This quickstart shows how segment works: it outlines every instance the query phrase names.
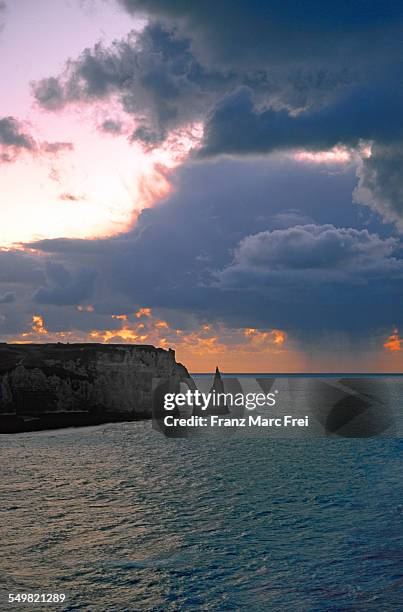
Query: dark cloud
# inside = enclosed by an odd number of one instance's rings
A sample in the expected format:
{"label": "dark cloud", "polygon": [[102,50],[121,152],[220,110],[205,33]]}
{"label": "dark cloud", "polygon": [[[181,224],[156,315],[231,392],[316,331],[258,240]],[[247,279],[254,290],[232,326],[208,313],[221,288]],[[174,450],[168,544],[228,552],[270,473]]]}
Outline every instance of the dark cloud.
{"label": "dark cloud", "polygon": [[123,126],[121,122],[117,120],[109,119],[108,119],[104,121],[103,122],[100,127],[101,131],[113,134],[119,134],[122,132]]}
{"label": "dark cloud", "polygon": [[151,145],[157,145],[164,140],[165,133],[161,131],[157,132],[144,126],[141,126],[135,130],[132,135],[132,140],[134,141],[138,140],[143,142],[144,144]]}
{"label": "dark cloud", "polygon": [[[78,58],[68,60],[64,73],[41,80],[33,86],[36,99],[46,109],[57,110],[72,102],[91,102],[117,95],[125,112],[133,116],[136,124],[131,138],[156,147],[174,130],[197,121],[205,125],[205,136],[201,153],[206,156],[221,154],[266,154],[281,149],[306,148],[317,150],[340,144],[355,148],[363,140],[370,140],[380,146],[403,141],[402,126],[403,91],[401,85],[399,58],[403,51],[403,4],[395,0],[362,0],[325,3],[314,0],[302,3],[296,0],[276,1],[223,0],[218,3],[156,0],[119,0],[120,5],[132,15],[145,14],[149,20],[145,29],[107,47],[101,44],[85,50]],[[373,197],[371,205],[382,214],[393,208],[391,218],[401,220],[399,205],[381,203],[380,197]],[[363,165],[370,170],[370,162]]]}
{"label": "dark cloud", "polygon": [[336,228],[331,225],[318,225],[310,224],[291,227],[282,230],[266,231],[245,237],[236,248],[233,262],[216,275],[222,285],[245,288],[263,288],[270,292],[273,285],[285,285],[290,284],[296,289],[298,284],[309,285],[313,283],[364,283],[371,279],[386,277],[403,278],[403,259],[397,259],[394,255],[399,249],[399,243],[395,238],[382,239],[366,230],[358,230],[350,228]]}
{"label": "dark cloud", "polygon": [[7,304],[12,303],[16,301],[16,294],[13,292],[8,292],[3,295],[0,295],[0,304]]}
{"label": "dark cloud", "polygon": [[339,61],[343,56],[351,62],[359,55],[361,59],[367,54],[372,59],[379,51],[380,44],[391,46],[390,31],[394,32],[403,15],[402,4],[397,0],[372,0],[369,7],[367,0],[342,0],[332,3],[324,3],[319,0],[308,0],[302,3],[297,0],[222,0],[218,3],[211,0],[200,2],[189,2],[185,0],[117,0],[127,11],[135,15],[141,13],[170,20],[187,33],[192,33],[196,49],[210,60],[234,66],[253,64],[260,67],[279,63],[317,61]]}
{"label": "dark cloud", "polygon": [[363,160],[358,170],[359,183],[354,193],[355,200],[359,203],[369,205],[381,214],[386,220],[396,222],[399,229],[403,232],[403,142],[395,145],[386,145],[374,144],[371,151],[371,155]]}
{"label": "dark cloud", "polygon": [[[278,129],[287,128],[287,119],[293,129],[307,129],[316,116],[305,113],[300,119],[298,111],[318,112],[315,146],[335,138],[325,134],[332,125],[323,123],[331,112],[317,110],[328,105],[337,106],[334,97],[344,94],[345,107],[339,111],[354,132],[353,141],[362,126],[368,133],[368,125],[383,91],[384,97],[376,123],[384,121],[381,111],[394,102],[392,94],[397,90],[399,68],[395,60],[402,52],[403,9],[400,2],[373,0],[370,8],[365,0],[343,1],[327,6],[317,0],[302,3],[295,0],[258,2],[223,0],[218,3],[206,2],[120,0],[120,4],[131,13],[145,12],[151,19],[141,34],[134,33],[108,47],[98,44],[91,49],[85,49],[79,58],[69,60],[62,75],[43,79],[33,85],[36,100],[45,108],[56,110],[71,102],[103,99],[118,92],[125,111],[136,116],[141,125],[134,137],[157,141],[163,139],[169,130],[196,119],[203,120],[215,107],[220,98],[242,86],[250,87],[257,106],[254,111],[264,123],[271,118],[259,111],[284,112],[277,117]],[[361,103],[367,120],[358,115]],[[259,150],[271,150],[269,145],[260,145]],[[351,101],[353,105],[349,117],[347,104]],[[354,127],[355,114],[362,120]],[[343,92],[351,86],[353,92]]]}
{"label": "dark cloud", "polygon": [[39,284],[44,281],[43,265],[39,258],[19,251],[4,251],[0,250],[0,284],[18,284],[31,286]]}
{"label": "dark cloud", "polygon": [[[85,265],[98,271],[94,297],[97,303],[110,304],[109,296],[113,296],[115,311],[125,312],[128,306],[138,304],[192,314],[194,320],[222,321],[231,326],[281,327],[292,333],[315,334],[329,329],[361,335],[397,321],[396,305],[402,298],[402,261],[397,239],[361,228],[357,214],[356,227],[346,226],[352,223],[351,196],[353,176],[336,176],[273,158],[270,163],[262,160],[197,163],[184,168],[177,174],[174,193],[159,206],[143,211],[133,231],[109,240],[48,240],[30,245],[52,256],[53,260],[75,268]],[[290,201],[294,204],[290,227],[278,230],[278,217]],[[263,260],[256,266],[252,256],[247,258],[245,244],[250,244]],[[297,214],[316,220],[307,226],[294,227]]]}
{"label": "dark cloud", "polygon": [[92,49],[85,49],[79,59],[70,59],[62,76],[43,79],[33,84],[33,91],[39,104],[49,110],[59,110],[67,104],[77,102],[91,102],[118,93],[124,110],[135,117],[140,124],[132,136],[147,143],[157,143],[164,139],[170,130],[196,120],[203,120],[223,95],[242,85],[252,88],[259,103],[273,104],[275,108],[300,109],[326,98],[334,91],[351,83],[356,76],[350,73],[350,66],[334,66],[331,71],[329,67],[293,65],[284,70],[283,66],[273,66],[266,64],[264,68],[257,67],[255,62],[248,66],[222,67],[210,66],[204,62],[203,53],[199,58],[192,44],[192,29],[188,32],[179,29],[177,24],[151,22],[140,35],[132,33],[124,40],[116,41],[109,48],[97,43]]}
{"label": "dark cloud", "polygon": [[208,122],[205,133],[205,142],[200,155],[213,155],[223,153],[237,154],[266,153],[281,149],[306,148],[312,150],[330,149],[338,144],[342,144],[356,147],[361,139],[368,140],[395,141],[403,138],[403,124],[401,120],[403,101],[403,90],[391,85],[390,89],[386,90],[380,86],[372,88],[350,88],[330,104],[291,115],[287,110],[259,109],[254,104],[251,88],[242,87],[226,97],[218,104]]}
{"label": "dark cloud", "polygon": [[43,153],[47,153],[52,155],[56,155],[63,152],[70,151],[74,150],[74,144],[71,142],[48,142],[44,141],[46,142],[41,143],[41,150]]}
{"label": "dark cloud", "polygon": [[14,162],[18,157],[21,152],[26,151],[32,154],[51,155],[57,155],[64,152],[74,150],[74,145],[70,142],[51,142],[45,141],[38,144],[33,137],[26,132],[22,123],[14,117],[9,116],[0,119],[0,160],[4,162]]}
{"label": "dark cloud", "polygon": [[35,95],[36,99],[41,106],[49,110],[58,110],[64,106],[64,94],[63,89],[58,79],[53,77],[50,77],[36,83],[35,88]]}
{"label": "dark cloud", "polygon": [[161,23],[151,23],[139,36],[132,32],[125,40],[115,41],[109,49],[98,43],[93,49],[86,49],[78,59],[69,61],[63,76],[47,78],[32,85],[36,99],[41,106],[49,110],[58,110],[73,102],[89,102],[105,98],[118,92],[124,111],[137,117],[140,124],[136,137],[150,143],[150,134],[158,134],[158,140],[164,138],[168,130],[185,124],[204,113],[209,98],[214,100],[217,88],[223,94],[228,78],[213,71],[206,71],[191,53],[189,38],[179,36],[175,28],[165,28]]}
{"label": "dark cloud", "polygon": [[73,274],[67,270],[63,264],[55,262],[47,262],[46,267],[46,286],[39,289],[34,296],[34,301],[41,304],[66,305],[74,305],[90,297],[93,293],[95,280],[97,275],[95,270],[82,268]]}
{"label": "dark cloud", "polygon": [[[203,150],[205,154],[230,153],[234,154],[265,153],[282,148],[304,147],[313,149],[328,148],[340,143],[355,147],[360,139],[374,140],[373,155],[364,160],[359,172],[359,186],[355,195],[357,201],[370,205],[387,220],[396,222],[399,229],[403,227],[403,202],[400,178],[403,174],[403,123],[402,119],[403,95],[398,58],[402,56],[403,26],[403,4],[395,0],[376,0],[368,4],[365,0],[325,3],[315,0],[301,3],[296,0],[274,1],[224,0],[217,4],[209,1],[193,3],[182,0],[117,0],[132,15],[143,13],[175,25],[182,36],[189,36],[192,42],[191,49],[204,67],[211,65],[230,68],[236,71],[238,84],[249,87],[228,92],[210,113]],[[278,69],[287,77],[279,80]]]}
{"label": "dark cloud", "polygon": [[0,145],[17,149],[33,150],[35,146],[33,139],[28,134],[24,132],[21,123],[13,117],[9,116],[10,117],[4,117],[0,119]]}
{"label": "dark cloud", "polygon": [[[361,208],[350,204],[356,179],[351,165],[344,172],[298,166],[277,153],[302,148],[316,151],[340,144],[352,150],[371,140],[372,156],[362,160],[355,198],[399,223],[402,216],[400,177],[403,172],[402,95],[399,59],[402,55],[402,3],[392,0],[321,2],[231,0],[194,2],[185,0],[120,0],[120,4],[133,15],[144,13],[149,17],[145,29],[107,46],[99,44],[68,61],[63,72],[33,85],[37,103],[54,112],[71,103],[89,103],[117,99],[134,124],[132,138],[157,146],[174,130],[200,120],[205,129],[198,160],[176,172],[173,193],[155,208],[143,211],[133,231],[109,240],[47,240],[30,246],[50,255],[62,267],[48,271],[35,298],[51,307],[83,300],[82,265],[98,272],[97,282],[86,281],[98,303],[119,305],[138,304],[170,309],[237,326],[278,327],[311,334],[330,329],[364,335],[398,320],[402,298],[402,252],[392,227],[379,224],[376,214],[366,219]],[[220,154],[230,154],[232,159],[216,159]]]}
{"label": "dark cloud", "polygon": [[393,59],[401,48],[402,23],[398,21],[403,12],[398,3],[373,1],[370,10],[364,0],[352,3],[346,0],[326,7],[317,0],[302,4],[296,0],[256,2],[222,0],[219,4],[208,1],[202,3],[143,1],[120,1],[129,12],[146,12],[152,19],[140,35],[134,33],[107,48],[100,44],[91,49],[86,49],[78,59],[69,60],[61,77],[50,77],[34,84],[35,97],[43,107],[55,110],[70,102],[103,99],[113,93],[120,93],[123,107],[127,112],[144,117],[144,133],[164,137],[167,130],[196,118],[204,119],[220,97],[242,85],[250,87],[257,99],[258,106],[262,104],[274,110],[299,111],[329,101],[333,104],[333,95],[350,86],[367,88],[370,83],[389,76],[389,81],[398,82],[391,71],[395,65]]}

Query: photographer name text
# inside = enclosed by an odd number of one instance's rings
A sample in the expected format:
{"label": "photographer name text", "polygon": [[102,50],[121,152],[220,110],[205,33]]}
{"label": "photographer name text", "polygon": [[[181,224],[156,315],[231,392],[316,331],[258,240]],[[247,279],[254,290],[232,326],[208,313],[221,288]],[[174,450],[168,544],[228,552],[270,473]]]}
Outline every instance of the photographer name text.
{"label": "photographer name text", "polygon": [[309,427],[309,418],[307,415],[303,417],[294,417],[291,415],[286,415],[279,417],[264,417],[260,415],[250,415],[243,417],[226,417],[215,415],[204,416],[176,417],[172,415],[168,415],[164,417],[164,425],[167,427],[232,427]]}

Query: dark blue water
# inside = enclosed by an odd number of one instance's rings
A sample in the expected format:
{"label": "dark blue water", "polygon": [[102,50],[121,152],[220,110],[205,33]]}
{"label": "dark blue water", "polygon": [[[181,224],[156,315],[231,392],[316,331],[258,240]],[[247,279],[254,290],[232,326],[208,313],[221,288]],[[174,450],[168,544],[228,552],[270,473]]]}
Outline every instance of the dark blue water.
{"label": "dark blue water", "polygon": [[67,593],[67,602],[62,606],[53,606],[41,609],[108,611],[167,610],[382,611],[402,609],[402,501],[401,440],[392,438],[359,440],[326,439],[294,440],[251,439],[234,436],[228,438],[168,440],[152,430],[150,423],[130,423],[75,430],[0,436],[1,486],[0,526],[1,558],[0,562],[1,610],[13,609],[4,602],[6,592],[55,591]]}

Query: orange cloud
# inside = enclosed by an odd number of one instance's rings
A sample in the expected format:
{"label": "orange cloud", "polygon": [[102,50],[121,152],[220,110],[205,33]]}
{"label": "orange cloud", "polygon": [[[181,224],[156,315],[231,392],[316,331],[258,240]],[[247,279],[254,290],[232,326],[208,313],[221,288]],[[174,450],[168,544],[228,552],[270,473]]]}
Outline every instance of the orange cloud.
{"label": "orange cloud", "polygon": [[156,202],[167,196],[172,190],[172,186],[169,180],[169,168],[164,165],[163,163],[155,162],[149,175],[146,174],[140,177],[138,187],[140,199],[144,207],[151,207]]}
{"label": "orange cloud", "polygon": [[281,345],[286,341],[287,336],[285,332],[281,330],[275,329],[273,329],[271,333],[272,333],[273,339],[274,344]]}
{"label": "orange cloud", "polygon": [[391,351],[398,351],[402,350],[402,346],[403,340],[399,337],[398,330],[399,329],[395,328],[390,336],[388,337],[383,346],[387,349]]}
{"label": "orange cloud", "polygon": [[254,328],[245,328],[244,333],[245,337],[249,337],[253,336],[256,332],[257,330]]}
{"label": "orange cloud", "polygon": [[169,327],[166,321],[160,320],[159,320],[155,323],[155,327],[158,329],[160,329],[164,328],[168,329]]}
{"label": "orange cloud", "polygon": [[245,337],[249,339],[252,345],[264,345],[262,344],[272,343],[279,346],[283,345],[287,337],[286,333],[283,331],[278,329],[274,329],[266,331],[261,331],[254,328],[245,328],[243,333]]}
{"label": "orange cloud", "polygon": [[352,158],[352,152],[344,147],[336,146],[329,150],[319,151],[306,151],[308,150],[299,151],[294,154],[294,158],[298,161],[303,161],[316,164],[333,164],[348,163]]}
{"label": "orange cloud", "polygon": [[135,314],[136,318],[139,318],[143,316],[148,317],[152,316],[151,315],[151,309],[149,308],[140,308]]}
{"label": "orange cloud", "polygon": [[196,332],[192,332],[188,334],[181,336],[179,341],[173,341],[174,349],[191,353],[198,355],[202,355],[223,353],[229,348],[220,342],[217,336],[207,337],[209,338],[202,337]]}
{"label": "orange cloud", "polygon": [[33,315],[32,320],[32,331],[38,334],[42,335],[46,335],[49,333],[45,326],[43,318],[39,315]]}
{"label": "orange cloud", "polygon": [[[69,331],[48,332],[43,318],[37,314],[33,316],[31,330],[20,335],[18,342],[27,342],[38,341],[55,342],[60,341],[79,342],[151,344],[165,349],[172,348],[176,350],[177,358],[182,361],[193,371],[210,371],[218,363],[225,369],[236,371],[247,371],[253,365],[254,370],[264,371],[270,369],[270,364],[283,364],[282,369],[298,369],[293,360],[296,354],[292,347],[283,348],[288,335],[282,330],[276,329],[260,330],[256,328],[229,328],[219,323],[204,323],[190,330],[171,326],[169,322],[154,316],[150,308],[141,308],[132,315],[122,314],[110,315],[116,329],[105,328],[94,329],[89,332],[75,330]],[[91,312],[91,306],[81,305],[76,308],[81,312]]]}
{"label": "orange cloud", "polygon": [[139,337],[133,330],[127,327],[122,328],[117,330],[94,330],[90,332],[90,338],[98,342],[108,343],[112,339],[118,339],[122,340],[126,342],[135,342]]}
{"label": "orange cloud", "polygon": [[145,342],[165,348],[171,347],[175,349],[180,356],[185,356],[187,364],[202,359],[219,355],[221,361],[230,353],[241,361],[250,359],[251,353],[273,357],[279,353],[278,349],[285,343],[287,336],[285,332],[279,329],[259,330],[255,328],[241,328],[231,329],[219,324],[217,325],[206,323],[202,324],[199,328],[188,331],[171,327],[167,321],[153,317],[152,313],[150,308],[140,308],[134,315],[136,319],[144,317],[141,322],[130,322],[128,315],[112,315],[112,319],[122,321],[121,329],[109,329],[93,330],[90,334],[90,340],[100,342],[129,342],[140,343]]}

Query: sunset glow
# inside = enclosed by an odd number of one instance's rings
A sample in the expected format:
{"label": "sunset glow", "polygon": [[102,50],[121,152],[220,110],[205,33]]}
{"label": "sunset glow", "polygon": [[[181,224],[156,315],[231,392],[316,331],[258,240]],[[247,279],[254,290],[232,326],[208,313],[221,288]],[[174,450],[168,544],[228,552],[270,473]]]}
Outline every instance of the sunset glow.
{"label": "sunset glow", "polygon": [[[47,328],[44,318],[40,315],[33,315],[30,330],[23,332],[19,338],[13,338],[12,342],[35,342],[46,336],[46,342],[58,342],[62,341],[77,342],[122,343],[152,344],[166,348],[170,347],[176,350],[178,357],[190,365],[192,369],[201,371],[212,367],[217,359],[225,363],[229,346],[232,355],[242,364],[245,359],[244,368],[251,356],[269,359],[280,350],[292,360],[288,363],[293,363],[294,349],[287,350],[283,349],[287,336],[284,331],[276,329],[261,331],[251,328],[229,329],[222,325],[202,324],[198,329],[186,330],[170,326],[168,322],[153,315],[151,308],[142,308],[133,314],[118,314],[110,316],[111,321],[116,321],[117,326],[109,329],[94,329],[86,333],[81,333],[77,330],[51,332]],[[95,313],[91,305],[78,307],[80,312],[90,314]],[[145,322],[139,321],[140,317]]]}
{"label": "sunset glow", "polygon": [[[200,137],[200,128],[194,127],[172,134],[168,141],[151,150],[130,141],[127,135],[119,138],[106,134],[102,134],[91,126],[93,115],[85,116],[85,122],[74,113],[65,114],[62,124],[53,117],[49,122],[41,113],[35,117],[38,125],[38,136],[49,141],[55,141],[68,131],[71,142],[57,153],[36,150],[24,152],[13,164],[0,164],[0,178],[2,185],[2,201],[13,202],[13,206],[5,207],[0,228],[0,245],[5,246],[47,238],[91,238],[113,236],[128,230],[135,222],[140,211],[153,205],[168,195],[171,189],[170,174],[184,159]],[[24,181],[19,180],[24,171]]]}
{"label": "sunset glow", "polygon": [[350,162],[352,158],[352,152],[343,147],[334,147],[333,149],[326,151],[300,151],[295,153],[294,157],[297,161],[306,162],[317,164],[344,164]]}
{"label": "sunset glow", "polygon": [[403,341],[399,336],[398,329],[395,328],[392,333],[387,339],[384,344],[385,348],[391,351],[402,351]]}

